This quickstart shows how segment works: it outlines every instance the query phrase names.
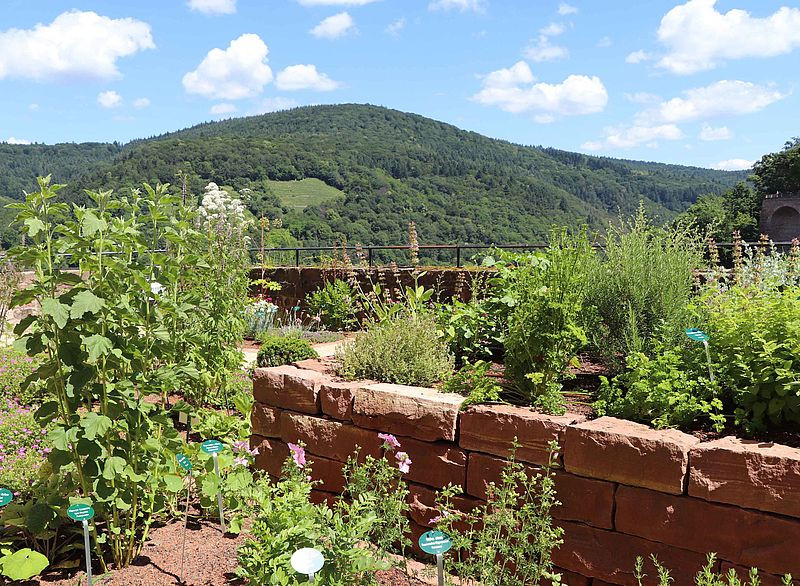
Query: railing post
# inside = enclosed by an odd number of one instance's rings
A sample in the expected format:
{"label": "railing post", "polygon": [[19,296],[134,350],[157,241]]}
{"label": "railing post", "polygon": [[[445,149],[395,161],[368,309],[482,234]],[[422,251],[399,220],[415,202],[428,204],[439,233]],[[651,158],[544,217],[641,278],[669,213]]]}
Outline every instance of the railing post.
{"label": "railing post", "polygon": [[373,267],[373,251],[372,247],[368,247],[368,263],[369,267]]}
{"label": "railing post", "polygon": [[299,267],[300,265],[300,249],[299,247],[295,249],[295,267]]}
{"label": "railing post", "polygon": [[457,268],[461,268],[461,249],[460,245],[456,245],[456,266]]}

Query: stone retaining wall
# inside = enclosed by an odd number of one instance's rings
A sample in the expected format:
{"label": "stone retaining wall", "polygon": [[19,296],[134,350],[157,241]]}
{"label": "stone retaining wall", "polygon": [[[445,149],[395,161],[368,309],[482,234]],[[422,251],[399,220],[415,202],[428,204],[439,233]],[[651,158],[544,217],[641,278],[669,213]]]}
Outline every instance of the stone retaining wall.
{"label": "stone retaining wall", "polygon": [[692,577],[705,562],[707,552],[717,552],[719,570],[734,568],[744,577],[748,566],[760,567],[764,586],[780,585],[779,574],[789,572],[800,578],[800,449],[729,438],[706,442],[675,430],[654,430],[642,425],[607,417],[587,421],[581,415],[546,416],[525,408],[506,406],[479,406],[460,411],[462,397],[423,388],[363,382],[341,382],[330,374],[326,364],[308,360],[297,365],[255,370],[252,445],[260,448],[256,465],[276,477],[288,453],[287,442],[304,442],[314,464],[313,476],[322,483],[313,498],[327,501],[343,489],[342,464],[358,444],[366,454],[380,455],[379,431],[396,434],[413,462],[408,476],[414,541],[437,513],[434,503],[435,490],[451,482],[465,487],[457,506],[470,509],[486,498],[486,482],[498,479],[513,437],[521,443],[516,457],[534,469],[546,462],[548,441],[556,440],[561,447],[555,485],[562,504],[554,510],[554,517],[565,530],[564,545],[553,555],[569,586],[635,585],[632,573],[635,557],[654,555],[673,571],[676,586],[694,584]]}

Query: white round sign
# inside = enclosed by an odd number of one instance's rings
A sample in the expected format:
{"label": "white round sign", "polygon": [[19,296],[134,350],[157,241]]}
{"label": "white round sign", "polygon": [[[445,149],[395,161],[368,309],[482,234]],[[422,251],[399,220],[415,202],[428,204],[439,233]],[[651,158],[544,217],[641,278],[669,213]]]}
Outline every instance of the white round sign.
{"label": "white round sign", "polygon": [[309,575],[317,573],[323,566],[325,561],[321,552],[312,548],[303,548],[296,551],[291,557],[290,562],[293,569],[299,573]]}

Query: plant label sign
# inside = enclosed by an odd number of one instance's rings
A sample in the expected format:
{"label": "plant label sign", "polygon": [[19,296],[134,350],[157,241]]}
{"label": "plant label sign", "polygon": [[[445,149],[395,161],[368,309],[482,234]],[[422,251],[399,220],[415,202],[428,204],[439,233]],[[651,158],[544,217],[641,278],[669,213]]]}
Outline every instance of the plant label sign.
{"label": "plant label sign", "polygon": [[81,521],[83,529],[87,579],[88,586],[92,586],[92,573],[91,560],[90,543],[88,521],[94,517],[95,512],[91,505],[83,504],[76,504],[70,506],[67,510],[68,517],[76,521]]}
{"label": "plant label sign", "polygon": [[709,336],[704,332],[696,328],[687,328],[685,331],[687,337],[694,341],[705,342],[709,341]]}
{"label": "plant label sign", "polygon": [[420,536],[419,541],[420,548],[426,553],[433,555],[440,555],[450,550],[452,543],[450,537],[441,531],[435,530],[427,532]]}
{"label": "plant label sign", "polygon": [[322,553],[314,548],[302,548],[293,553],[290,559],[290,563],[293,569],[297,572],[308,576],[310,583],[314,583],[314,575],[322,569],[325,561]]}
{"label": "plant label sign", "polygon": [[5,488],[0,488],[0,507],[4,506],[10,503],[13,499],[13,493],[9,490]]}
{"label": "plant label sign", "polygon": [[178,463],[184,470],[188,471],[192,471],[192,466],[191,462],[187,456],[181,453],[176,455],[176,459]]}
{"label": "plant label sign", "polygon": [[201,447],[202,451],[208,454],[214,455],[224,450],[224,445],[218,440],[212,440],[214,439],[202,442]]}
{"label": "plant label sign", "polygon": [[93,518],[95,513],[94,509],[90,505],[82,504],[76,504],[70,506],[67,511],[67,515],[72,519],[76,521],[87,521]]}

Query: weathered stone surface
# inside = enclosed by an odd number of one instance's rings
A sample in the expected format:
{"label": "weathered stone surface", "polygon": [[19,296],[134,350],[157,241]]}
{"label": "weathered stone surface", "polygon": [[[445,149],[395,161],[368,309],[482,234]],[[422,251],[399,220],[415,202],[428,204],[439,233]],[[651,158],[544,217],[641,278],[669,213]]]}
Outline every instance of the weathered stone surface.
{"label": "weathered stone surface", "polygon": [[256,401],[275,407],[306,413],[315,414],[320,413],[319,387],[323,380],[328,380],[323,374],[310,370],[303,370],[290,365],[270,368],[259,368],[255,370],[254,381],[254,396]]}
{"label": "weathered stone surface", "polygon": [[800,541],[800,519],[779,516],[732,506],[713,503],[690,497],[679,497],[639,488],[621,486],[617,489],[615,524],[617,531],[702,553],[716,552],[719,557],[740,565],[757,567],[767,573],[800,575],[800,558],[797,554],[797,545]]}
{"label": "weathered stone surface", "polygon": [[343,464],[344,463],[319,456],[312,456],[308,458],[313,462],[310,468],[312,480],[322,482],[316,487],[324,492],[340,494],[344,489],[345,481],[343,474]]}
{"label": "weathered stone surface", "polygon": [[[614,483],[580,477],[561,471],[556,471],[555,478],[557,498],[562,504],[554,508],[552,513],[555,518],[578,521],[597,527],[609,529],[613,527],[614,497],[615,487]],[[486,485],[491,482],[500,483],[501,473],[506,463],[503,459],[474,452],[469,454],[466,493],[480,499],[486,499]],[[526,466],[528,473],[532,476],[541,470],[536,467]]]}
{"label": "weathered stone surface", "polygon": [[455,440],[458,412],[464,397],[454,394],[439,393],[433,389],[380,383],[367,385],[359,389],[355,396],[353,408],[353,421],[359,426],[400,435],[411,436],[423,441]]}
{"label": "weathered stone surface", "polygon": [[[750,568],[735,565],[723,560],[721,563],[721,567],[720,571],[724,576],[733,568],[740,581],[744,584],[749,584],[748,579]],[[783,584],[782,577],[776,575],[765,573],[759,570],[758,575],[761,586],[782,586]],[[792,580],[792,586],[800,586],[800,580]]]}
{"label": "weathered stone surface", "polygon": [[499,406],[479,405],[470,408],[460,414],[460,424],[459,445],[464,449],[482,452],[503,457],[508,457],[515,437],[520,445],[516,452],[516,460],[538,464],[547,464],[549,451],[548,444],[555,440],[562,448],[566,426],[586,419],[579,415],[552,416],[538,413],[528,408],[503,405]]}
{"label": "weathered stone surface", "polygon": [[[422,526],[431,527],[435,524],[430,521],[441,514],[436,504],[436,491],[425,486],[412,483],[408,484],[409,493],[408,502],[410,506],[410,516],[413,521]],[[468,496],[456,496],[451,501],[452,505],[458,510],[464,512],[469,512],[481,504],[481,501]]]}
{"label": "weathered stone surface", "polygon": [[281,410],[259,402],[254,402],[251,414],[252,433],[259,436],[276,438],[280,437],[280,418]]}
{"label": "weathered stone surface", "polygon": [[354,453],[356,446],[361,446],[361,456],[371,455],[378,458],[381,454],[381,440],[377,437],[377,433],[337,421],[288,412],[283,412],[281,416],[281,437],[284,442],[298,443],[303,442],[308,452],[312,454],[343,462]]}
{"label": "weathered stone surface", "polygon": [[265,471],[271,476],[275,477],[279,477],[284,462],[289,455],[289,450],[287,445],[279,440],[261,437],[253,435],[250,439],[250,444],[251,448],[257,448],[259,452],[255,458],[255,467]]}
{"label": "weathered stone surface", "polygon": [[412,461],[410,469],[406,476],[408,480],[428,485],[437,488],[442,488],[448,484],[464,486],[466,479],[467,457],[465,452],[449,442],[422,442],[415,439],[404,437],[398,437],[401,444],[400,450],[407,452]]}
{"label": "weathered stone surface", "polygon": [[595,420],[567,427],[564,451],[564,466],[568,472],[587,477],[612,481],[633,486],[640,486],[678,495],[685,491],[689,450],[698,443],[699,439],[675,430],[656,430],[640,424],[609,417],[602,417]]}
{"label": "weathered stone surface", "polygon": [[[634,566],[636,557],[640,556],[647,560],[651,554],[656,555],[660,563],[671,569],[675,585],[686,585],[694,583],[693,577],[706,560],[705,555],[637,537],[591,527],[586,525],[559,520],[558,525],[564,528],[564,544],[553,552],[553,561],[555,565],[579,574],[597,579],[592,584],[605,582],[617,585],[634,586],[638,583],[634,577]],[[644,583],[648,586],[655,584],[653,567],[647,566],[648,580]]]}
{"label": "weathered stone surface", "polygon": [[313,489],[310,494],[309,499],[313,504],[326,504],[332,508],[338,499],[338,495],[333,493],[326,492],[321,490]]}
{"label": "weathered stone surface", "polygon": [[347,421],[352,420],[353,399],[357,390],[364,383],[358,382],[349,382],[327,381],[321,384],[319,392],[321,403],[321,408],[323,413],[338,420]]}
{"label": "weathered stone surface", "polygon": [[721,439],[697,445],[690,452],[689,494],[708,500],[738,505],[743,507],[773,512],[800,518],[800,449],[769,443],[726,437]]}
{"label": "weathered stone surface", "polygon": [[298,369],[315,371],[327,375],[333,374],[334,369],[334,365],[331,361],[318,358],[312,358],[293,363]]}

